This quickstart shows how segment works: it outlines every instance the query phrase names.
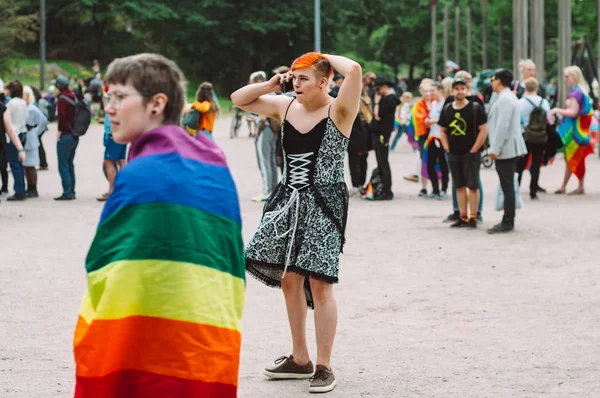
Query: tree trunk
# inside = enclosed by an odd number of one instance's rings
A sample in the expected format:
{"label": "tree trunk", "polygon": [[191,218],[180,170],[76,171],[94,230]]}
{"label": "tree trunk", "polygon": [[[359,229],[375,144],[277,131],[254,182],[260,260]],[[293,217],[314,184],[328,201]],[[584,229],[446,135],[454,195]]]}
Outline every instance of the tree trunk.
{"label": "tree trunk", "polygon": [[482,18],[482,69],[488,69],[487,46],[488,48],[487,37],[488,24],[487,13],[487,0],[481,0]]}
{"label": "tree trunk", "polygon": [[98,13],[96,2],[92,6],[92,22],[95,36],[96,44],[96,53],[93,58],[99,59],[103,59],[104,51],[104,35],[106,22],[97,20],[97,11]]}
{"label": "tree trunk", "polygon": [[415,63],[413,62],[411,62],[409,66],[409,81],[411,81],[411,83],[414,79],[414,75]]}

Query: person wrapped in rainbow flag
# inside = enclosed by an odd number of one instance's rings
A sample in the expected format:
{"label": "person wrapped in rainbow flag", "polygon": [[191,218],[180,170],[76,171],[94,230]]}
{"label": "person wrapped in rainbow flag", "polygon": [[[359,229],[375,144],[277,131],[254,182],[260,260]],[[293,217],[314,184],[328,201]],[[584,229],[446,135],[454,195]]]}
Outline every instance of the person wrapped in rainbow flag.
{"label": "person wrapped in rainbow flag", "polygon": [[184,105],[183,76],[176,64],[157,54],[140,54],[115,60],[108,68],[109,98],[106,111],[110,116],[115,142],[131,144],[128,163],[117,176],[114,190],[106,203],[86,261],[88,286],[75,331],[74,352],[76,367],[75,398],[230,397],[236,397],[241,339],[240,326],[244,302],[245,270],[240,212],[237,192],[222,151],[204,133],[193,138],[177,125]]}
{"label": "person wrapped in rainbow flag", "polygon": [[563,117],[562,121],[558,129],[558,133],[562,140],[564,147],[560,150],[564,152],[566,164],[565,173],[562,185],[555,193],[560,194],[565,194],[567,185],[572,173],[579,179],[579,187],[568,195],[580,195],[585,193],[584,187],[585,167],[585,158],[593,152],[594,143],[590,132],[593,115],[593,110],[590,98],[584,88],[587,84],[581,70],[578,66],[570,66],[565,69],[564,73],[567,83],[571,90],[567,98],[567,109],[554,108],[551,112],[552,115],[559,115]]}

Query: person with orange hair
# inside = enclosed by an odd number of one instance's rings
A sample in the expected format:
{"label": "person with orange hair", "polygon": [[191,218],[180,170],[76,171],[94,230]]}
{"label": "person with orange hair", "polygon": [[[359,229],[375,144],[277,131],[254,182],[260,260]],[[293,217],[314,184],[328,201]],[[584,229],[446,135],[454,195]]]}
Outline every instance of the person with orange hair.
{"label": "person with orange hair", "polygon": [[[337,383],[330,364],[337,323],[337,308],[332,285],[338,282],[339,258],[343,246],[348,205],[348,191],[345,183],[344,170],[345,153],[354,121],[358,113],[362,86],[362,71],[359,64],[345,57],[311,52],[296,59],[288,73],[276,75],[267,82],[245,86],[230,96],[234,104],[242,109],[282,121],[282,137],[285,167],[282,180],[266,204],[260,225],[246,248],[246,268],[249,273],[268,286],[281,287],[285,298],[292,338],[292,354],[281,357],[263,371],[266,376],[275,379],[311,379],[309,393],[332,391]],[[316,371],[311,362],[306,343],[306,325],[307,307],[314,308],[317,349]],[[344,79],[336,99],[328,95],[328,85],[335,69]],[[291,80],[296,98],[267,94],[280,91]]]}

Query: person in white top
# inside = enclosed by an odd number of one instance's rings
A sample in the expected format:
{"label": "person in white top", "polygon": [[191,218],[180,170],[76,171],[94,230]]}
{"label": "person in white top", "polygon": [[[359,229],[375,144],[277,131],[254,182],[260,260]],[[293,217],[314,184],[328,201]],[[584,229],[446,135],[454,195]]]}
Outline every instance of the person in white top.
{"label": "person in white top", "polygon": [[[547,100],[538,95],[539,83],[534,77],[529,77],[523,82],[525,86],[525,92],[523,96],[520,100],[521,116],[521,132],[524,134],[528,152],[527,156],[520,159],[517,169],[519,176],[517,181],[521,184],[522,175],[529,162],[530,164],[529,170],[531,175],[530,192],[530,196],[532,200],[538,200],[537,192],[546,192],[539,187],[539,178],[540,168],[543,160],[546,144],[540,140],[530,140],[525,133],[530,124],[530,117],[536,108],[541,108],[545,113],[547,124],[550,113],[550,106]],[[536,114],[542,115],[537,110]],[[535,124],[541,124],[538,120]],[[547,142],[547,135],[545,135],[546,140]]]}
{"label": "person in white top", "polygon": [[[444,88],[441,82],[434,82],[432,86],[434,101],[431,103],[429,115],[425,122],[430,129],[428,143],[428,148],[427,163],[429,178],[432,184],[433,192],[427,197],[435,199],[442,200],[447,197],[447,191],[449,180],[449,171],[444,150],[441,141],[441,131],[438,123],[445,100]],[[438,176],[436,169],[436,163],[439,163],[442,180],[442,186],[440,191]]]}
{"label": "person in white top", "polygon": [[6,199],[9,201],[20,201],[25,200],[25,193],[24,170],[22,164],[25,161],[21,136],[25,135],[27,131],[26,123],[27,109],[27,103],[22,99],[23,93],[23,85],[18,81],[10,81],[5,88],[5,94],[10,96],[11,99],[6,106],[7,110],[5,113],[5,126],[8,127],[6,121],[6,115],[8,115],[14,134],[9,136],[10,141],[7,147],[7,155],[14,181],[14,194]]}

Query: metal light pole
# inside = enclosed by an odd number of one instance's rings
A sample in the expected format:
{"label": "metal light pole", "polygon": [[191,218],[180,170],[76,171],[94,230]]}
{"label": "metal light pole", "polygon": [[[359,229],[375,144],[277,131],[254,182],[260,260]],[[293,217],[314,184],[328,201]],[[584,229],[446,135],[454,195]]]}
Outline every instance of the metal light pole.
{"label": "metal light pole", "polygon": [[431,0],[431,44],[431,56],[432,76],[437,79],[437,36],[436,32],[437,18],[437,0]]}
{"label": "metal light pole", "polygon": [[45,74],[46,52],[46,0],[40,0],[40,56],[40,91],[43,91],[45,86]]}
{"label": "metal light pole", "polygon": [[320,9],[321,7],[320,0],[315,0],[314,5],[315,9],[314,14],[314,38],[315,42],[314,45],[316,53],[321,51],[321,20]]}

